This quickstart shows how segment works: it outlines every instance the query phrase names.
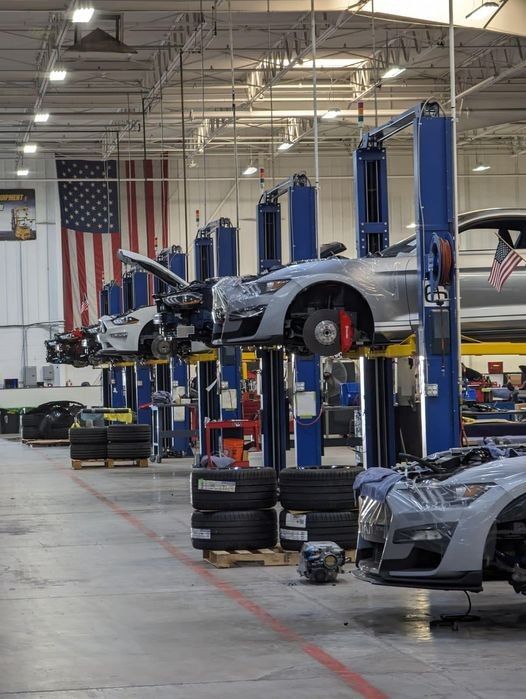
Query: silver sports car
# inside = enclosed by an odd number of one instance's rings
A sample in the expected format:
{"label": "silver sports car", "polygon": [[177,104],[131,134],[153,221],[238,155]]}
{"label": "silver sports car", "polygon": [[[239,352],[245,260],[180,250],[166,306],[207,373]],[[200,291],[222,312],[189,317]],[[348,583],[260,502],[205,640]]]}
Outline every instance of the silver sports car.
{"label": "silver sports car", "polygon": [[355,577],[376,584],[418,588],[481,591],[484,580],[507,580],[518,593],[526,594],[526,444],[510,446],[487,445],[482,447],[454,449],[412,462],[395,470],[370,469],[364,473],[362,482],[358,485],[360,508]]}
{"label": "silver sports car", "polygon": [[[322,355],[333,355],[340,351],[340,311],[345,311],[351,316],[357,344],[381,345],[403,339],[414,331],[417,319],[418,284],[415,236],[411,236],[373,256],[359,259],[349,259],[339,256],[290,264],[265,274],[248,278],[224,278],[214,286],[213,312],[214,318],[214,344],[224,344],[265,346],[282,345],[295,352],[311,352]],[[516,248],[526,248],[526,209],[492,209],[461,214],[459,218],[460,242],[461,320],[463,333],[478,339],[526,339],[526,266],[518,266],[499,293],[487,282],[498,241],[496,233],[507,238]]]}

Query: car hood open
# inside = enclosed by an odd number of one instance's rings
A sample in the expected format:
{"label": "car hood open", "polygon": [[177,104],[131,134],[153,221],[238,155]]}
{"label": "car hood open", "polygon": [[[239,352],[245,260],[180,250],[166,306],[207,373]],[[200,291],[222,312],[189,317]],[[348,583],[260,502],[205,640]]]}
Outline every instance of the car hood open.
{"label": "car hood open", "polygon": [[122,249],[119,249],[117,253],[118,258],[124,263],[136,266],[153,275],[168,285],[177,289],[182,289],[187,287],[188,283],[165,267],[156,261],[135,252]]}

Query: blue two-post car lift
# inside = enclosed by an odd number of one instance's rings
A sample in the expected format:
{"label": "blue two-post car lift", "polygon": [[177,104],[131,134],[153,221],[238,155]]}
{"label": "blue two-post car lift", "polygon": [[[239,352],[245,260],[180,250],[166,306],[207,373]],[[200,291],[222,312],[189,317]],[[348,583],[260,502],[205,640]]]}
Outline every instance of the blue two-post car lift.
{"label": "blue two-post car lift", "polygon": [[[205,425],[208,420],[236,420],[241,418],[241,348],[219,348],[219,361],[200,361],[197,365],[199,416],[199,434],[202,456],[204,455],[205,435]],[[238,274],[238,231],[228,218],[220,218],[199,229],[194,242],[195,248],[195,277],[198,282],[215,277],[234,276]],[[218,451],[217,432],[212,430],[212,452]]]}
{"label": "blue two-post car lift", "polygon": [[[422,444],[423,455],[460,445],[459,339],[457,320],[458,307],[456,295],[455,230],[453,153],[451,118],[441,114],[437,102],[424,102],[365,134],[354,156],[355,192],[357,207],[356,251],[362,257],[381,251],[389,244],[387,154],[385,146],[387,140],[409,126],[413,129],[414,184],[416,235],[417,272],[420,281],[419,290],[418,317],[412,322],[417,334]],[[366,360],[362,388],[364,418],[364,459],[366,467],[395,465],[396,453],[392,359]],[[445,252],[452,264],[445,270]]]}
{"label": "blue two-post car lift", "polygon": [[[291,262],[317,258],[316,191],[304,174],[296,174],[263,193],[257,207],[257,227],[259,262],[259,272],[262,273],[282,264],[281,206],[279,199],[284,195],[288,194],[289,216],[289,239]],[[263,460],[265,466],[272,467],[279,471],[286,466],[286,447],[288,431],[288,412],[286,406],[283,366],[284,354],[282,349],[264,350],[261,355]],[[320,374],[319,357],[306,358],[295,356],[294,361],[295,391],[303,393],[307,400],[303,400],[302,405],[307,407],[308,414],[298,415],[295,407],[295,441],[296,465],[300,468],[321,465],[322,447]]]}
{"label": "blue two-post car lift", "polygon": [[[126,395],[124,371],[122,367],[114,366],[112,363],[109,367],[102,370],[103,397],[103,405],[115,408],[122,408],[126,406]],[[99,294],[99,305],[100,315],[118,315],[122,313],[122,287],[113,280],[103,286]]]}

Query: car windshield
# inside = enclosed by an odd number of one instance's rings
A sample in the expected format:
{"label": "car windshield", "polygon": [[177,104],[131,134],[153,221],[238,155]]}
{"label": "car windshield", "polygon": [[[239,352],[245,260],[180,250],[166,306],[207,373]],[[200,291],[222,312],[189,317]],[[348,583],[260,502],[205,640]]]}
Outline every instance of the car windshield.
{"label": "car windshield", "polygon": [[399,255],[414,254],[416,247],[416,236],[410,236],[395,244],[384,249],[380,254],[383,257],[394,257]]}

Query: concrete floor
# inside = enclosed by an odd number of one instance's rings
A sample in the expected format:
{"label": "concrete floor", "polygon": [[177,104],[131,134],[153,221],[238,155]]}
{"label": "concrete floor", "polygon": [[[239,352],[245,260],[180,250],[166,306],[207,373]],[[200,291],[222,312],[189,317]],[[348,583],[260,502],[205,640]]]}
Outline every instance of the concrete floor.
{"label": "concrete floor", "polygon": [[261,699],[271,696],[285,699],[415,697],[518,699],[526,696],[523,643],[526,639],[526,601],[516,596],[507,584],[495,584],[474,599],[474,610],[482,615],[482,622],[462,626],[458,632],[447,629],[429,630],[429,620],[441,612],[464,610],[464,596],[459,593],[433,593],[368,586],[346,573],[337,585],[316,587],[301,583],[293,567],[215,570],[202,561],[189,542],[188,464],[179,461],[145,469],[70,470],[67,449],[34,449],[0,440],[0,696],[33,699],[215,699],[219,697]]}

